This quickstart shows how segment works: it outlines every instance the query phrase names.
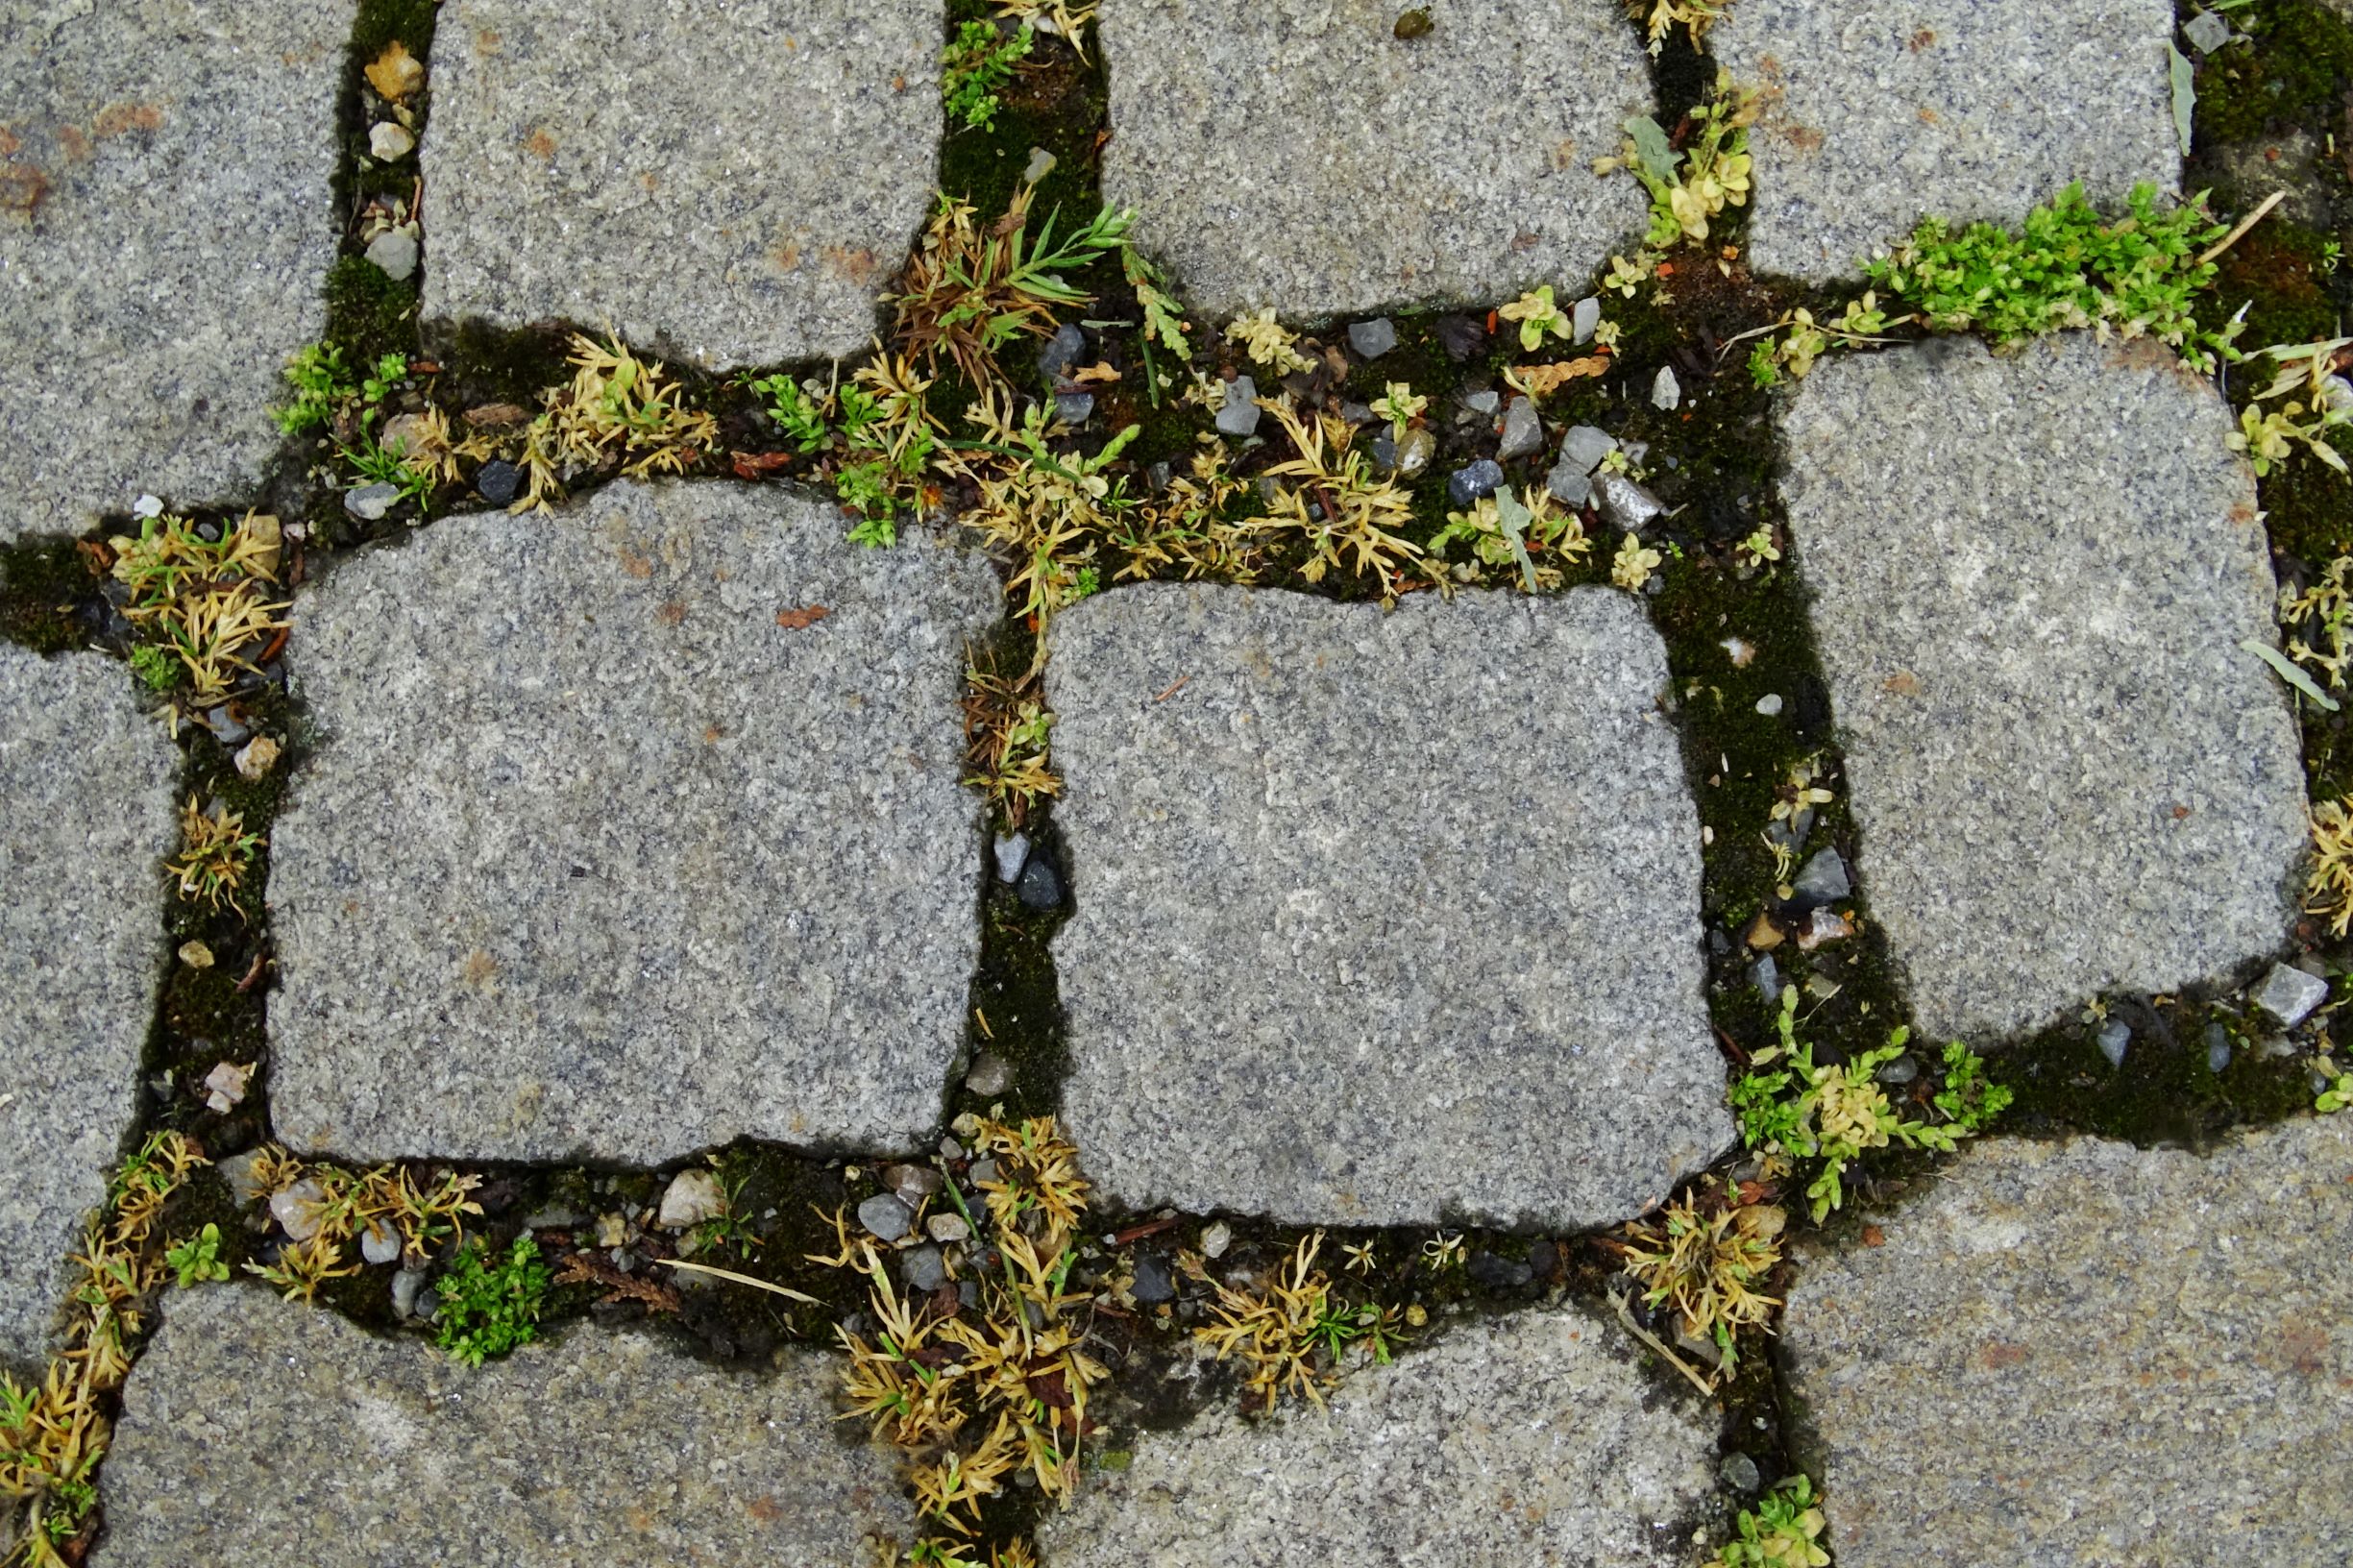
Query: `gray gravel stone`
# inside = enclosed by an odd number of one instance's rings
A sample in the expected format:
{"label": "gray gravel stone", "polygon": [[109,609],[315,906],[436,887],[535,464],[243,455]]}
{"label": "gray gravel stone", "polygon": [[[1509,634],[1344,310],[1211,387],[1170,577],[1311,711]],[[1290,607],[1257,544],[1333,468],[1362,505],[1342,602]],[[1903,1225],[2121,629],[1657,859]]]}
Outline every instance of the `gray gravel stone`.
{"label": "gray gravel stone", "polygon": [[2255,1004],[2270,1014],[2285,1027],[2292,1029],[2327,999],[2330,988],[2326,980],[2284,965],[2274,965],[2251,996]]}
{"label": "gray gravel stone", "polygon": [[1851,895],[1851,883],[1843,859],[1835,848],[1824,848],[1807,861],[1792,882],[1793,892],[1801,898],[1816,904],[1828,904],[1846,899]]}
{"label": "gray gravel stone", "polygon": [[1353,1373],[1330,1398],[1330,1416],[1296,1409],[1263,1423],[1218,1408],[1178,1433],[1143,1437],[1129,1469],[1091,1477],[1071,1509],[1050,1511],[1040,1528],[1041,1556],[1059,1568],[1287,1568],[1308,1564],[1376,1564],[1390,1568],[1463,1568],[1471,1563],[1559,1568],[1605,1562],[1625,1568],[1668,1568],[1695,1561],[1690,1535],[1723,1530],[1714,1473],[1719,1418],[1687,1390],[1668,1390],[1630,1356],[1620,1332],[1573,1306],[1453,1326],[1388,1368]]}
{"label": "gray gravel stone", "polygon": [[877,299],[894,279],[930,206],[941,125],[939,68],[944,23],[941,0],[813,0],[788,7],[772,0],[674,0],[652,8],[604,0],[450,0],[434,36],[432,127],[422,151],[426,230],[434,249],[424,295],[428,314],[516,324],[568,317],[715,367],[858,353],[875,332]]}
{"label": "gray gravel stone", "polygon": [[1455,506],[1467,506],[1480,498],[1490,495],[1504,483],[1505,476],[1499,464],[1492,459],[1481,458],[1453,473],[1448,478],[1448,499]]}
{"label": "gray gravel stone", "polygon": [[1255,401],[1257,394],[1254,379],[1246,375],[1238,377],[1225,384],[1223,401],[1214,414],[1215,429],[1228,436],[1246,437],[1255,431],[1262,412]]}
{"label": "gray gravel stone", "polygon": [[1841,1568],[1979,1568],[1983,1565],[2209,1563],[2292,1568],[2344,1561],[2353,1544],[2353,1496],[2344,1485],[2345,1433],[2353,1430],[2353,1116],[2291,1120],[2200,1155],[2080,1138],[2055,1142],[1998,1140],[1967,1151],[1924,1192],[1878,1219],[1884,1244],[1802,1255],[1781,1332],[1802,1463],[1825,1484],[1831,1543]]}
{"label": "gray gravel stone", "polygon": [[1351,349],[1360,356],[1366,359],[1378,358],[1395,347],[1399,337],[1394,325],[1386,316],[1349,324],[1347,333]]}
{"label": "gray gravel stone", "polygon": [[2166,46],[2174,25],[2172,0],[2053,0],[2034,5],[1990,5],[1981,0],[1863,0],[1828,7],[1810,0],[1741,0],[1708,35],[1713,55],[1737,80],[1775,95],[1750,139],[1755,164],[1747,257],[1759,271],[1820,280],[1854,277],[1863,258],[1899,241],[1925,215],[2018,225],[2031,208],[2079,179],[2096,204],[2119,206],[2136,182],[2148,181],[2169,195],[2179,189],[2180,157],[2171,116]]}
{"label": "gray gravel stone", "polygon": [[2212,12],[2200,11],[2194,13],[2182,26],[2183,36],[2202,54],[2212,54],[2225,45],[2233,35],[2230,24],[2219,15]]}
{"label": "gray gravel stone", "polygon": [[0,845],[0,1357],[35,1360],[63,1294],[83,1215],[104,1200],[104,1176],[133,1120],[139,1065],[165,944],[159,861],[178,845],[173,804],[180,756],[158,722],[140,711],[124,666],[99,654],[77,653],[50,659],[0,643],[0,803],[10,826]]}
{"label": "gray gravel stone", "polygon": [[1618,148],[1621,121],[1654,107],[1645,59],[1611,0],[1569,0],[1534,11],[1497,0],[1465,0],[1443,11],[1434,33],[1410,41],[1393,37],[1396,9],[1330,7],[1319,0],[1126,0],[1104,11],[1100,33],[1111,93],[1102,184],[1108,203],[1139,209],[1139,242],[1171,263],[1187,300],[1212,318],[1271,306],[1287,314],[1349,313],[1443,302],[1494,304],[1539,283],[1584,278],[1641,230],[1645,199],[1636,182],[1594,175],[1592,160]]}
{"label": "gray gravel stone", "polygon": [[929,1127],[961,1040],[964,1000],[977,949],[978,806],[958,785],[964,647],[995,620],[1001,591],[986,564],[920,535],[889,551],[849,545],[834,509],[782,491],[671,482],[608,485],[571,516],[447,518],[407,543],[344,562],[297,604],[296,687],[322,737],[275,829],[272,893],[283,985],[271,1009],[275,1124],[295,1146],[347,1155],[663,1162],[745,1135],[813,1146],[902,1146]]}
{"label": "gray gravel stone", "polygon": [[1593,478],[1591,484],[1603,521],[1612,527],[1638,532],[1665,510],[1663,503],[1643,485],[1623,474],[1600,473]]}
{"label": "gray gravel stone", "polygon": [[2289,883],[2306,844],[2297,736],[2275,676],[2239,642],[2273,639],[2270,568],[2251,478],[2222,443],[2234,423],[2210,385],[2178,370],[2162,348],[2119,351],[2071,333],[1998,359],[1972,339],[1838,358],[1824,365],[1779,411],[1796,560],[1815,592],[1814,625],[1845,747],[1863,849],[1856,870],[1909,986],[1924,1034],[1991,1043],[2109,989],[2169,991],[2275,948],[2294,915]]}
{"label": "gray gravel stone", "polygon": [[886,1451],[864,1441],[864,1428],[834,1420],[838,1359],[805,1351],[784,1351],[774,1372],[723,1371],[633,1330],[607,1335],[584,1323],[476,1369],[451,1363],[419,1337],[373,1335],[328,1311],[282,1302],[267,1291],[218,1286],[172,1295],[162,1328],[135,1369],[100,1486],[109,1528],[92,1568],[299,1562],[309,1568],[404,1568],[413,1563],[494,1562],[538,1568],[623,1562],[800,1564],[860,1568],[873,1559],[861,1535],[911,1539],[914,1523]]}
{"label": "gray gravel stone", "polygon": [[105,6],[10,2],[0,10],[0,540],[38,531],[80,532],[102,510],[123,510],[144,489],[184,503],[231,500],[255,485],[282,439],[265,407],[281,399],[283,359],[325,331],[321,282],[334,256],[334,105],[355,8],[346,0],[253,0],[252,4],[193,6],[183,0],[128,0]]}
{"label": "gray gravel stone", "polygon": [[1500,460],[1509,460],[1537,451],[1543,444],[1542,423],[1532,400],[1523,396],[1514,396],[1507,407],[1497,455]]}
{"label": "gray gravel stone", "polygon": [[405,281],[413,275],[418,263],[420,247],[416,236],[395,228],[379,235],[366,247],[365,257],[395,282]]}
{"label": "gray gravel stone", "polygon": [[1101,593],[1057,618],[1047,678],[1066,795],[1057,810],[1076,885],[1075,911],[1054,940],[1073,1066],[1063,1108],[1094,1178],[1117,1205],[1252,1213],[1301,1222],[1425,1223],[1466,1216],[1581,1228],[1640,1211],[1728,1140],[1719,1059],[1701,1005],[1698,837],[1675,738],[1654,708],[1667,678],[1661,645],[1630,600],[1598,589],[1537,601],[1501,593],[1414,598],[1393,611],[1234,588],[1153,584]]}

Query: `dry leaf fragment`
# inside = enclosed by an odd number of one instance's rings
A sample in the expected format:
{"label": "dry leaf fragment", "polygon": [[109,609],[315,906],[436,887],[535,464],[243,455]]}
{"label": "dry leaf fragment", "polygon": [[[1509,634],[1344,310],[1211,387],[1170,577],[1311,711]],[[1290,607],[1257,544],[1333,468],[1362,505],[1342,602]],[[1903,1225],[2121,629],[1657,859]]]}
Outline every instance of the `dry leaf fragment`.
{"label": "dry leaf fragment", "polygon": [[527,410],[512,403],[493,403],[467,409],[462,416],[467,424],[478,429],[502,429],[524,424],[531,418]]}
{"label": "dry leaf fragment", "polygon": [[776,613],[775,621],[779,626],[789,630],[804,629],[826,618],[832,613],[829,607],[821,604],[813,604],[802,608],[783,610]]}
{"label": "dry leaf fragment", "polygon": [[399,40],[389,42],[375,61],[365,68],[364,75],[373,88],[388,102],[398,103],[423,85],[425,74],[424,67]]}
{"label": "dry leaf fragment", "polygon": [[1121,378],[1120,373],[1106,361],[1099,361],[1093,365],[1076,370],[1070,379],[1078,385],[1116,383]]}
{"label": "dry leaf fragment", "polygon": [[1543,364],[1515,366],[1507,371],[1506,380],[1532,397],[1542,397],[1573,380],[1583,378],[1597,378],[1605,374],[1611,362],[1606,356],[1587,356],[1570,360]]}

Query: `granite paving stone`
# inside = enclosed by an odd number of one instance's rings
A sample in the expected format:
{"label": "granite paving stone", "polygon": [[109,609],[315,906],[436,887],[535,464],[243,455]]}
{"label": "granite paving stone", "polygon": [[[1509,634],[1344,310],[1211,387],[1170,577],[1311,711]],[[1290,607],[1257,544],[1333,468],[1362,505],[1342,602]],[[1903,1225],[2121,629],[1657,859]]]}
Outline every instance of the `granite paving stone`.
{"label": "granite paving stone", "polygon": [[1646,200],[1633,180],[1595,176],[1591,161],[1618,150],[1623,120],[1653,110],[1649,72],[1635,34],[1612,0],[1564,0],[1539,9],[1491,0],[1440,7],[1426,37],[1397,38],[1398,9],[1285,0],[1112,0],[1100,23],[1111,95],[1102,184],[1108,202],[1139,210],[1138,242],[1169,263],[1189,305],[1214,318],[1272,306],[1289,317],[1369,311],[1413,305],[1501,302],[1541,282],[1579,287],[1610,253],[1638,241]]}
{"label": "granite paving stone", "polygon": [[426,314],[514,326],[563,318],[713,368],[859,353],[876,331],[878,298],[892,282],[931,204],[941,126],[940,67],[944,21],[941,0],[670,0],[656,7],[600,0],[452,0],[442,11],[432,54],[433,117],[423,142]]}
{"label": "granite paving stone", "polygon": [[296,1146],[359,1158],[430,1154],[473,1159],[666,1161],[745,1135],[804,1146],[904,1147],[937,1119],[979,943],[974,904],[985,855],[978,800],[959,786],[964,647],[996,619],[1000,590],[986,562],[923,536],[884,551],[848,544],[838,509],[785,492],[707,481],[607,486],[574,515],[451,517],[405,544],[348,560],[297,600],[293,684],[320,736],[275,827],[271,895],[283,982],[271,1013],[276,1129]]}
{"label": "granite paving stone", "polygon": [[2353,1117],[2304,1118],[2236,1138],[2204,1154],[2079,1138],[2048,1142],[2002,1139],[1971,1148],[1925,1193],[1875,1218],[1883,1242],[1801,1255],[1781,1334],[1802,1461],[1825,1483],[1831,1544],[1842,1568],[1969,1568],[2225,1562],[2249,1568],[2306,1568],[2353,1558],[2353,1499],[2343,1464],[2353,1406]]}
{"label": "granite paving stone", "polygon": [[475,1369],[451,1362],[421,1338],[375,1335],[324,1310],[282,1301],[261,1290],[216,1286],[169,1297],[163,1327],[134,1371],[101,1487],[108,1527],[95,1568],[184,1568],[189,1564],[303,1563],[312,1568],[406,1568],[419,1563],[496,1562],[521,1568],[597,1568],[620,1562],[680,1564],[790,1563],[817,1568],[865,1568],[876,1556],[868,1538],[908,1540],[914,1522],[885,1452],[835,1418],[836,1358],[789,1350],[772,1370],[728,1370],[703,1363],[639,1329],[608,1333],[584,1323]]}
{"label": "granite paving stone", "polygon": [[125,667],[97,653],[47,658],[0,643],[0,799],[10,827],[0,845],[0,1357],[27,1362],[40,1356],[68,1285],[67,1260],[79,1243],[84,1217],[105,1200],[105,1177],[133,1123],[141,1053],[152,1020],[164,943],[160,863],[177,845],[173,796],[181,760],[160,724],[139,709]]}
{"label": "granite paving stone", "polygon": [[1982,0],[1740,0],[1708,35],[1712,54],[1739,84],[1769,93],[1767,112],[1751,135],[1755,167],[1746,258],[1760,272],[1821,281],[1858,276],[1862,259],[1898,242],[1925,215],[2017,226],[2030,209],[2078,180],[2096,204],[2116,208],[2140,181],[2171,195],[2180,188],[2180,152],[2171,114],[2167,44],[2176,21],[2171,0],[2057,0],[2032,5],[1987,4]]}
{"label": "granite paving stone", "polygon": [[1722,1069],[1701,998],[1699,832],[1675,737],[1655,706],[1667,680],[1663,649],[1633,600],[1598,588],[1535,601],[1501,593],[1416,596],[1392,611],[1274,592],[1167,583],[1106,592],[1057,617],[1047,679],[1066,796],[1058,810],[1076,908],[1053,945],[1073,1061],[1063,1108],[1095,1179],[1115,1204],[1247,1212],[1303,1223],[1394,1224],[1462,1218],[1579,1228],[1636,1213],[1729,1142]]}
{"label": "granite paving stone", "polygon": [[1828,360],[1779,409],[1786,502],[1862,834],[1856,877],[1907,981],[1916,1017],[1930,1037],[1994,1043],[2112,988],[2157,992],[2231,972],[2286,942],[2306,833],[2298,740],[2280,684],[2242,641],[2273,642],[2271,569],[2250,474],[2223,445],[2234,422],[2211,385],[2180,370],[2166,350],[2069,334],[1998,357],[1967,339]]}
{"label": "granite paving stone", "polygon": [[283,359],[324,331],[323,278],[336,252],[331,181],[335,167],[334,103],[354,10],[348,0],[256,0],[239,6],[189,0],[126,0],[107,6],[0,0],[0,435],[10,458],[0,469],[0,541],[33,532],[81,532],[101,512],[125,512],[143,491],[184,504],[232,501],[255,484],[281,438],[266,406],[280,399]]}
{"label": "granite paving stone", "polygon": [[1724,1517],[1713,1476],[1719,1418],[1687,1390],[1667,1389],[1630,1357],[1619,1333],[1574,1305],[1459,1325],[1387,1368],[1352,1374],[1330,1398],[1330,1415],[1300,1409],[1264,1422],[1221,1407],[1174,1433],[1144,1436],[1128,1469],[1090,1475],[1070,1511],[1050,1513],[1040,1528],[1041,1556],[1058,1568],[1107,1568],[1148,1561],[1158,1568],[1312,1568],[1341,1562],[1439,1568],[1474,1563],[1553,1568],[1605,1562],[1629,1568],[1664,1568],[1697,1561],[1695,1531],[1716,1538]]}

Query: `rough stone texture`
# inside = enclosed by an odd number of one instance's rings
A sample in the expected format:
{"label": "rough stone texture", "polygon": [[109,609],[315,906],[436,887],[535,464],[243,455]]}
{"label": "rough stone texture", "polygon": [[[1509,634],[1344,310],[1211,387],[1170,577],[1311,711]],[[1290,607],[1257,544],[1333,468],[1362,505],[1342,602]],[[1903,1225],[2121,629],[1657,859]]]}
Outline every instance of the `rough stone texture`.
{"label": "rough stone texture", "polygon": [[1605,1562],[1633,1568],[1692,1563],[1694,1531],[1722,1531],[1712,1474],[1718,1421],[1687,1389],[1660,1393],[1654,1376],[1638,1369],[1616,1331],[1573,1306],[1459,1326],[1388,1368],[1353,1374],[1332,1397],[1329,1419],[1310,1409],[1261,1423],[1221,1408],[1177,1433],[1142,1440],[1128,1470],[1091,1475],[1070,1512],[1050,1512],[1040,1528],[1041,1556],[1058,1568],[1312,1568],[1342,1563],[1440,1568],[1481,1563],[1559,1568]]}
{"label": "rough stone texture", "polygon": [[1106,592],[1057,618],[1048,675],[1075,912],[1054,942],[1073,1065],[1063,1106],[1093,1176],[1115,1202],[1354,1224],[1428,1223],[1447,1216],[1581,1228],[1635,1213],[1729,1141],[1721,1066],[1701,1000],[1698,832],[1675,737],[1654,707],[1667,679],[1663,649],[1632,600],[1597,588],[1537,602],[1504,593],[1417,597],[1391,612],[1285,594],[1170,583]]}
{"label": "rough stone texture", "polygon": [[322,735],[275,829],[272,893],[283,982],[273,1009],[275,1123],[297,1146],[350,1155],[661,1162],[744,1135],[808,1146],[900,1145],[935,1122],[978,946],[979,803],[959,786],[964,644],[993,621],[1001,595],[986,563],[921,536],[885,552],[847,544],[839,512],[809,500],[723,483],[608,486],[574,516],[450,518],[407,544],[349,560],[297,604],[295,686]]}
{"label": "rough stone texture", "polygon": [[135,1370],[101,1484],[109,1530],[95,1568],[183,1568],[188,1564],[302,1563],[319,1568],[405,1568],[418,1563],[497,1562],[522,1568],[600,1568],[609,1563],[723,1564],[770,1562],[861,1568],[874,1559],[861,1534],[907,1540],[913,1522],[886,1455],[834,1417],[835,1359],[791,1351],[773,1374],[718,1370],[636,1330],[608,1334],[584,1324],[475,1370],[450,1362],[420,1338],[377,1337],[331,1313],[246,1288],[210,1287],[171,1297],[162,1329]]}
{"label": "rough stone texture", "polygon": [[1367,311],[1417,304],[1504,301],[1539,282],[1577,284],[1639,234],[1646,202],[1636,182],[1594,175],[1591,160],[1618,150],[1623,120],[1654,107],[1647,66],[1634,34],[1612,0],[1560,0],[1543,9],[1482,0],[1437,8],[1435,30],[1417,40],[1392,37],[1400,7],[1315,0],[1111,0],[1100,22],[1114,135],[1104,152],[1106,200],[1139,209],[1139,241],[1169,262],[1189,304],[1214,318],[1272,305],[1288,315]]}
{"label": "rough stone texture", "polygon": [[876,328],[876,300],[896,274],[930,205],[942,120],[939,80],[944,21],[941,0],[671,0],[653,7],[605,0],[450,0],[435,34],[433,121],[423,145],[428,314],[518,324],[566,317],[716,368],[863,351]]}
{"label": "rough stone texture", "polygon": [[172,799],[180,759],[159,724],[137,708],[124,666],[95,653],[48,659],[0,644],[0,805],[10,825],[0,844],[0,1357],[30,1360],[39,1354],[64,1288],[83,1216],[104,1200],[104,1177],[133,1121],[137,1074],[164,943],[159,862],[177,845]]}
{"label": "rough stone texture", "polygon": [[1972,1148],[1921,1198],[1878,1218],[1885,1244],[1801,1258],[1781,1333],[1795,1409],[1803,1412],[1799,1457],[1826,1484],[1830,1533],[1841,1568],[1953,1568],[2225,1563],[2253,1568],[2311,1568],[2353,1556],[2353,1493],[2345,1488],[2345,1438],[2353,1414],[2353,1116],[2297,1119],[2201,1155],[2085,1139],[2050,1143],[2000,1140]]}
{"label": "rough stone texture", "polygon": [[1747,257],[1759,271],[1820,280],[1856,276],[1862,259],[1904,237],[1923,215],[2017,225],[2032,208],[2079,179],[2096,204],[2117,206],[2139,181],[2171,194],[2179,189],[2180,155],[2171,114],[2166,46],[2175,22],[2171,0],[2056,0],[2037,5],[1991,5],[1982,0],[1741,0],[1708,35],[1713,54],[1737,81],[1776,95],[1751,138],[1755,161]]}
{"label": "rough stone texture", "polygon": [[283,358],[325,329],[321,283],[333,256],[334,99],[354,10],[348,0],[124,0],[106,6],[0,0],[0,540],[34,531],[80,532],[100,510],[126,510],[143,490],[184,503],[229,500],[254,484],[280,437],[265,409],[280,397]]}
{"label": "rough stone texture", "polygon": [[2239,642],[2272,639],[2272,575],[2250,476],[2222,444],[2234,424],[2211,386],[2176,369],[2165,350],[2118,351],[2072,333],[1998,359],[1970,340],[1828,360],[1781,409],[1786,502],[1841,733],[1862,842],[1857,870],[1928,1036],[1993,1042],[2112,987],[2160,991],[2226,970],[2281,944],[2294,910],[2289,885],[2306,842],[2297,737],[2276,677]]}

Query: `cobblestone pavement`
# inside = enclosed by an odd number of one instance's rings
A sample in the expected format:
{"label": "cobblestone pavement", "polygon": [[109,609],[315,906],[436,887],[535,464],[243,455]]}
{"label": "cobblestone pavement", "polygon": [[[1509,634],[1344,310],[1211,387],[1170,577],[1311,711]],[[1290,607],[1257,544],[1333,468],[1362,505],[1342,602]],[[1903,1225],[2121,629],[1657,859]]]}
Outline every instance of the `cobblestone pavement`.
{"label": "cobblestone pavement", "polygon": [[2353,1562],[2353,1081],[2331,1036],[2353,965],[2353,750],[2340,707],[2353,656],[2352,345],[2353,22],[2341,0],[2142,0],[1338,5],[1149,0],[915,3],[0,1],[0,1506],[4,1568],[299,1563],[1562,1564]]}

